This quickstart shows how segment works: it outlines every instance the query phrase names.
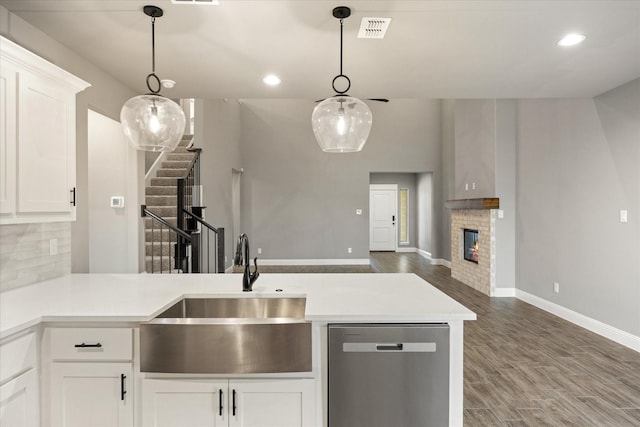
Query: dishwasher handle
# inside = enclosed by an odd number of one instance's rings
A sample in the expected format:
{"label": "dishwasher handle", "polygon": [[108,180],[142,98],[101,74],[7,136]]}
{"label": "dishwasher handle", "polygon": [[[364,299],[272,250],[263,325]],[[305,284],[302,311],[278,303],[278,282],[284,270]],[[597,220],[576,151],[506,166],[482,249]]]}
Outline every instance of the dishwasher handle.
{"label": "dishwasher handle", "polygon": [[378,343],[356,342],[346,342],[342,344],[343,352],[347,353],[352,352],[358,353],[381,352],[398,352],[413,353],[436,352],[436,342],[422,342],[400,343]]}

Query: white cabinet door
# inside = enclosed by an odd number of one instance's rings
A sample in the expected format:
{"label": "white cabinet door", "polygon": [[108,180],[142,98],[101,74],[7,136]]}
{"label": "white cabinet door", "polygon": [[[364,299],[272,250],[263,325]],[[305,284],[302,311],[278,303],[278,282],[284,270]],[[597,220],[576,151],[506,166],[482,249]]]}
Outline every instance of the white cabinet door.
{"label": "white cabinet door", "polygon": [[18,81],[18,142],[17,146],[18,170],[18,213],[70,213],[74,211],[71,191],[75,186],[75,94],[61,88],[42,77],[21,72]]}
{"label": "white cabinet door", "polygon": [[16,184],[16,129],[17,125],[16,118],[16,94],[17,88],[16,84],[17,74],[16,68],[11,64],[5,61],[0,61],[0,68],[0,169],[0,214],[13,214],[15,210]]}
{"label": "white cabinet door", "polygon": [[36,369],[31,369],[0,387],[0,426],[15,427],[35,427],[39,425],[38,412],[38,379]]}
{"label": "white cabinet door", "polygon": [[75,220],[75,196],[76,94],[86,88],[89,84],[0,35],[0,153],[1,157],[0,188],[0,224],[70,221]]}
{"label": "white cabinet door", "polygon": [[179,380],[145,379],[142,386],[142,426],[147,427],[182,427],[186,426],[193,427],[216,427],[228,425],[228,415],[227,411],[228,397],[228,380],[193,380],[183,379]]}
{"label": "white cabinet door", "polygon": [[84,427],[88,426],[97,427],[126,427],[133,426],[134,415],[133,384],[132,363],[51,363],[51,425],[55,427]]}
{"label": "white cabinet door", "polygon": [[314,407],[315,403],[314,396],[314,380],[308,379],[248,379],[246,380],[232,380],[228,383],[231,394],[230,409],[231,413],[229,426],[236,427],[314,427]]}

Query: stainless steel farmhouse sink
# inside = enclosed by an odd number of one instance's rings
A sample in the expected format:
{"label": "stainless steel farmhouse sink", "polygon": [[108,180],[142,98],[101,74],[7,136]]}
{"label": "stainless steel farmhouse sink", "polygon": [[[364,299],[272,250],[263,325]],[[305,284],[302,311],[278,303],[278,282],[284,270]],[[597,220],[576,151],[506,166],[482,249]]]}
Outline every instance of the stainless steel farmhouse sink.
{"label": "stainless steel farmhouse sink", "polygon": [[306,298],[290,298],[249,297],[245,298],[186,298],[179,301],[152,320],[140,324],[141,372],[174,373],[204,373],[227,374],[297,372],[311,371],[311,323],[304,321]]}

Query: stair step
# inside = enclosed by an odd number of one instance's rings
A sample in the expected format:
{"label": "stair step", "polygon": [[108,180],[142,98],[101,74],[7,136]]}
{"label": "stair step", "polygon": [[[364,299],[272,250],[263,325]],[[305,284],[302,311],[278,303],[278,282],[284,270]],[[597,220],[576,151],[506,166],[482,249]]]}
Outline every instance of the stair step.
{"label": "stair step", "polygon": [[177,194],[177,188],[174,186],[150,186],[146,188],[145,192],[147,196],[171,196],[175,197]]}
{"label": "stair step", "polygon": [[164,256],[174,256],[175,250],[174,243],[168,242],[162,242],[156,241],[158,242],[146,242],[145,247],[145,255],[150,256],[152,255],[157,256],[163,255]]}
{"label": "stair step", "polygon": [[175,195],[147,195],[145,198],[145,202],[149,210],[155,211],[154,207],[176,206],[177,202]]}
{"label": "stair step", "polygon": [[187,160],[169,160],[162,162],[161,170],[162,169],[179,169],[186,170],[186,169],[189,165],[191,160]]}
{"label": "stair step", "polygon": [[171,230],[164,228],[161,229],[157,228],[154,229],[149,229],[145,230],[145,242],[149,243],[149,242],[153,241],[172,242],[177,242],[177,234]]}
{"label": "stair step", "polygon": [[182,273],[182,271],[174,269],[174,261],[173,257],[165,256],[156,256],[152,257],[147,255],[145,258],[145,271],[148,273]]}
{"label": "stair step", "polygon": [[169,161],[184,161],[189,162],[191,161],[193,157],[193,153],[178,153],[174,152],[168,153],[166,156],[166,160]]}
{"label": "stair step", "polygon": [[152,178],[151,181],[151,185],[154,186],[173,186],[173,187],[177,186],[177,178],[173,177],[160,177],[156,178]]}
{"label": "stair step", "polygon": [[[148,230],[154,230],[152,229],[158,230],[162,228],[166,228],[166,227],[157,221],[152,218],[145,218],[145,229]],[[174,215],[173,217],[163,217],[164,220],[175,227],[177,223],[177,219]]]}
{"label": "stair step", "polygon": [[176,178],[181,177],[185,174],[185,170],[183,169],[162,169],[162,168],[157,170],[157,176],[158,178],[165,177],[174,177]]}

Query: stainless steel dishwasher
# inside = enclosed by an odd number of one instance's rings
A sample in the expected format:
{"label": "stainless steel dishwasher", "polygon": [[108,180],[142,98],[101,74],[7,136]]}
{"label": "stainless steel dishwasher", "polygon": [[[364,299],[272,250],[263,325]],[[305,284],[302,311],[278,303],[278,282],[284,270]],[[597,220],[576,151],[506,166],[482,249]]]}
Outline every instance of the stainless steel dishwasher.
{"label": "stainless steel dishwasher", "polygon": [[449,417],[449,327],[445,324],[334,324],[328,326],[328,401],[328,427],[447,427]]}

